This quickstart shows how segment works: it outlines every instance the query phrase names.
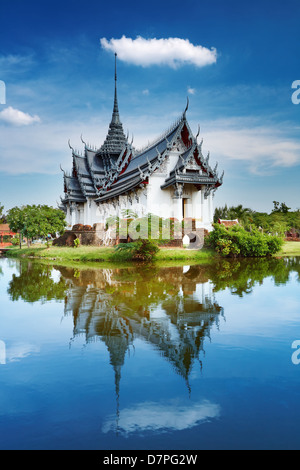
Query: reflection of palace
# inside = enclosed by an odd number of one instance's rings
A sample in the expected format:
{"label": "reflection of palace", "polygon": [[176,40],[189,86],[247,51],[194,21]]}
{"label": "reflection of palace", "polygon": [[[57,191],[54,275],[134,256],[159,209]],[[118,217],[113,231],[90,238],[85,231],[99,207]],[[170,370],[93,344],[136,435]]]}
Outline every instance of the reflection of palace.
{"label": "reflection of palace", "polygon": [[65,314],[72,314],[74,319],[74,336],[85,335],[86,341],[92,341],[99,337],[106,345],[110,354],[110,360],[115,372],[117,390],[119,386],[120,376],[126,353],[136,338],[143,339],[157,348],[172,365],[176,372],[182,376],[187,382],[194,362],[199,360],[199,353],[204,350],[204,339],[209,336],[211,328],[218,323],[223,310],[214,300],[213,287],[206,277],[204,268],[196,266],[188,268],[179,267],[173,268],[160,268],[153,276],[153,269],[150,273],[130,269],[110,270],[81,271],[79,277],[74,276],[73,270],[59,268],[69,284],[65,307]]}

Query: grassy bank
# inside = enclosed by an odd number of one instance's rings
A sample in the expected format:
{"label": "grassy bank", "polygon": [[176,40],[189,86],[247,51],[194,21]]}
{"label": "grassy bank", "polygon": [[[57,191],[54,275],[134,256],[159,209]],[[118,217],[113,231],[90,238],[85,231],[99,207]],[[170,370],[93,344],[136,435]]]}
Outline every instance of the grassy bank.
{"label": "grassy bank", "polygon": [[300,256],[300,242],[286,242],[283,247],[283,248],[280,253],[280,255],[287,256]]}
{"label": "grassy bank", "polygon": [[[77,248],[63,247],[50,247],[48,248],[43,245],[26,248],[12,248],[5,255],[9,257],[20,258],[33,258],[69,262],[83,262],[102,263],[106,262],[120,263],[121,259],[113,260],[114,248],[110,247],[103,247],[81,246]],[[215,252],[204,250],[197,250],[161,248],[157,255],[155,257],[155,261],[159,262],[164,261],[206,261],[211,259],[215,256]]]}
{"label": "grassy bank", "polygon": [[[16,248],[11,248],[7,254],[8,257],[20,258],[32,258],[56,261],[67,263],[77,262],[82,263],[114,263],[119,265],[122,260],[113,260],[114,248],[108,247],[81,246],[77,248],[61,247],[50,247],[48,248],[44,245],[36,245],[30,248],[24,247],[22,249]],[[155,257],[154,261],[159,263],[166,262],[206,262],[212,260],[217,256],[215,252],[207,250],[192,250],[181,248],[166,248],[162,247]],[[286,242],[283,247],[282,251],[277,255],[282,256],[300,256],[300,242]]]}

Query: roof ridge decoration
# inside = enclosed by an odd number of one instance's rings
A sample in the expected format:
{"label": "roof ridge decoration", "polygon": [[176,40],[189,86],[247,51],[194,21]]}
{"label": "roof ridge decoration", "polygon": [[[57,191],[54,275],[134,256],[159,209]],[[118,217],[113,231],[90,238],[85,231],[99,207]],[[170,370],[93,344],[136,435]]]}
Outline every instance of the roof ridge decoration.
{"label": "roof ridge decoration", "polygon": [[158,137],[153,140],[154,141],[149,142],[146,146],[136,150],[136,156],[138,156],[144,153],[148,150],[152,148],[157,146],[161,141],[166,140],[167,140],[168,144],[170,143],[167,138],[169,134],[171,134],[180,124],[183,120],[183,116],[181,115],[169,128]]}
{"label": "roof ridge decoration", "polygon": [[[86,198],[87,195],[86,192],[85,186],[82,181],[82,176],[80,172],[80,169],[78,163],[75,158],[74,160],[76,169],[77,170],[77,174],[76,176],[81,190],[84,197]],[[77,156],[78,158],[78,155]]]}

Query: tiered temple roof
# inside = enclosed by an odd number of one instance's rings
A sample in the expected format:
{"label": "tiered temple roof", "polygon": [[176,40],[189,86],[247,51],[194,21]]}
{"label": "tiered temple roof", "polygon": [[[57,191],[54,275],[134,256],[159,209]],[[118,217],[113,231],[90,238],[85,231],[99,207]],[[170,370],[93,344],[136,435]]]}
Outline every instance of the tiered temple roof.
{"label": "tiered temple roof", "polygon": [[113,113],[107,136],[102,146],[97,150],[92,148],[81,139],[84,144],[84,151],[82,156],[70,146],[72,150],[73,165],[72,174],[68,176],[64,171],[64,189],[65,195],[61,203],[76,202],[84,202],[91,198],[100,203],[126,193],[147,184],[149,178],[164,162],[172,151],[178,151],[178,161],[174,168],[166,178],[165,183],[161,186],[162,190],[180,183],[194,184],[198,190],[205,184],[206,189],[205,196],[222,185],[223,177],[218,175],[216,166],[213,170],[209,163],[209,154],[205,158],[202,153],[202,145],[203,141],[199,144],[197,140],[199,133],[194,137],[186,118],[187,106],[182,115],[173,126],[158,139],[141,151],[136,151],[125,136],[119,114],[117,94],[117,74],[115,68],[115,89]]}

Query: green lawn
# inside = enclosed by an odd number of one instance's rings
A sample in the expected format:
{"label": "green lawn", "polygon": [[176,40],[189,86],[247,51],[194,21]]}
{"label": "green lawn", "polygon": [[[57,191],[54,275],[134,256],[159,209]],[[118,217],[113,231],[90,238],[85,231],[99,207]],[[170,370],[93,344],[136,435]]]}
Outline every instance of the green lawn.
{"label": "green lawn", "polygon": [[[43,259],[70,262],[70,261],[79,262],[111,262],[114,251],[114,248],[110,247],[81,246],[77,248],[69,247],[50,247],[48,248],[44,245],[36,245],[29,248],[25,247],[20,248],[11,248],[7,256],[12,257],[31,257]],[[197,261],[210,259],[214,256],[214,252],[203,250],[192,250],[181,248],[172,249],[162,247],[155,258],[158,261]]]}
{"label": "green lawn", "polygon": [[[35,245],[29,248],[23,246],[22,249],[16,248],[10,249],[6,256],[13,257],[36,258],[48,260],[62,261],[68,263],[70,262],[109,263],[113,262],[112,257],[115,248],[107,247],[81,246],[77,248],[65,247],[50,247],[48,248],[44,245]],[[158,262],[176,261],[201,262],[206,262],[213,259],[216,255],[213,251],[203,250],[192,250],[181,248],[166,248],[161,247],[154,260]],[[300,256],[300,242],[286,242],[282,250],[279,254],[281,256]],[[120,261],[113,261],[116,263],[120,263]]]}
{"label": "green lawn", "polygon": [[285,243],[282,250],[280,254],[282,255],[289,256],[300,256],[300,242],[285,242]]}

